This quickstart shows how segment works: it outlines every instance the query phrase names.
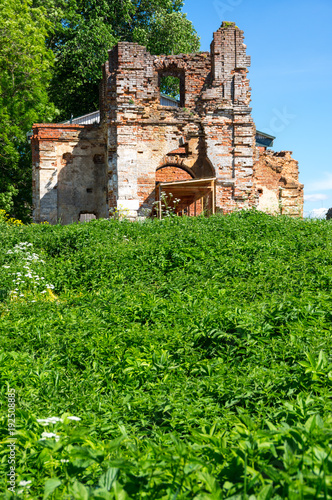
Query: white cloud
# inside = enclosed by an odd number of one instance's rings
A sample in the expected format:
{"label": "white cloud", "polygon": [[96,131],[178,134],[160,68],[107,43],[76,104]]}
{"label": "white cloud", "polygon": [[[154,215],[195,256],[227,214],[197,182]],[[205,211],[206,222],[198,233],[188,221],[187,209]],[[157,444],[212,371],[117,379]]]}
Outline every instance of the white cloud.
{"label": "white cloud", "polygon": [[321,193],[316,193],[318,194],[314,194],[304,195],[304,201],[309,202],[315,202],[325,200],[326,200],[330,197],[328,195]]}
{"label": "white cloud", "polygon": [[324,172],[323,174],[325,178],[322,179],[314,182],[305,184],[305,190],[306,192],[311,191],[321,191],[332,190],[332,173],[330,172]]}
{"label": "white cloud", "polygon": [[305,216],[307,218],[316,218],[321,219],[325,218],[326,214],[328,210],[327,208],[316,208],[318,209],[314,209],[311,211],[306,213]]}

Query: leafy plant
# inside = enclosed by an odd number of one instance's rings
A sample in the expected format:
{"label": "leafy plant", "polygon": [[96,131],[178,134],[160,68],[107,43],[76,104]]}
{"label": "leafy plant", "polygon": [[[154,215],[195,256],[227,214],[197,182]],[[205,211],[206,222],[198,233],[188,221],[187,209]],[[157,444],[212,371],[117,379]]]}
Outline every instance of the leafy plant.
{"label": "leafy plant", "polygon": [[[16,497],[56,499],[216,499],[237,498],[278,499],[282,498],[327,499],[332,497],[331,346],[332,229],[328,221],[272,217],[262,213],[245,211],[225,216],[197,217],[170,217],[131,223],[122,217],[66,226],[0,224],[2,251],[0,255],[0,278],[4,289],[13,290],[17,273],[21,273],[20,293],[0,295],[1,334],[0,341],[1,440],[0,483],[4,498],[16,498],[8,488],[8,389],[15,389]],[[55,287],[47,291],[32,285],[36,275]],[[39,259],[26,259],[34,253]]]}

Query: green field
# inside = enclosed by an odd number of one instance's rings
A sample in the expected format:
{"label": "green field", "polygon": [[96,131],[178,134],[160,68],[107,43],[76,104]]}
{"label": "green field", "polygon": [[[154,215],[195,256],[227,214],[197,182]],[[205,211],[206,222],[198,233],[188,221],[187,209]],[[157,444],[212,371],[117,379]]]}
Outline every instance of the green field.
{"label": "green field", "polygon": [[[62,499],[196,499],[332,499],[332,224],[327,221],[290,219],[251,212],[207,218],[176,218],[133,223],[115,220],[101,220],[67,226],[34,225],[15,227],[0,223],[1,409],[1,498]],[[7,391],[15,390],[15,409],[15,494],[8,490],[9,450]],[[58,416],[54,421],[36,421]]]}

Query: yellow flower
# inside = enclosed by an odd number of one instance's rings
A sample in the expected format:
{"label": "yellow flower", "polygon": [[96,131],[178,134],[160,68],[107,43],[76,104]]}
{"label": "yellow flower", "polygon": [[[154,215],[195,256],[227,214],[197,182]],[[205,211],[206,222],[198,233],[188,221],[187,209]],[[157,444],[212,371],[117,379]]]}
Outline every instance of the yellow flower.
{"label": "yellow flower", "polygon": [[19,226],[23,225],[23,223],[22,221],[9,216],[5,211],[1,209],[0,212],[0,223],[3,223],[14,226]]}

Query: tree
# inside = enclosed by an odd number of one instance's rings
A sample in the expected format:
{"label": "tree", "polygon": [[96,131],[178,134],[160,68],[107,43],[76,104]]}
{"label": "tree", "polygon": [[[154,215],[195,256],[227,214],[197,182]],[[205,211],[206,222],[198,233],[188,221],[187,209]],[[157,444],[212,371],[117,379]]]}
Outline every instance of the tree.
{"label": "tree", "polygon": [[16,217],[27,219],[31,203],[31,171],[30,148],[26,135],[34,121],[49,121],[53,118],[55,109],[49,102],[47,91],[47,87],[51,77],[51,68],[54,57],[51,50],[46,48],[45,41],[49,27],[42,8],[32,8],[29,0],[2,0],[0,4],[0,207]]}
{"label": "tree", "polygon": [[148,27],[143,28],[139,27],[135,28],[133,34],[133,40],[141,44],[146,46],[151,53],[156,55],[165,54],[171,54],[190,53],[198,51],[200,47],[199,38],[196,33],[191,22],[186,18],[186,14],[179,12],[168,12],[164,10],[159,10],[154,14]]}
{"label": "tree", "polygon": [[[133,36],[135,41],[146,46],[151,53],[156,55],[163,54],[171,54],[190,53],[198,51],[200,47],[199,39],[193,28],[192,24],[186,17],[185,13],[158,11],[154,16],[148,29],[135,28]],[[179,80],[171,76],[162,78],[160,91],[172,97],[179,98]]]}
{"label": "tree", "polygon": [[18,218],[27,219],[31,203],[31,160],[30,147],[25,137],[34,122],[50,122],[57,112],[59,120],[69,118],[71,114],[78,115],[95,110],[99,105],[99,83],[101,76],[101,64],[107,60],[107,51],[120,40],[134,41],[144,45],[154,54],[198,51],[199,39],[192,25],[181,12],[184,0],[2,0],[0,4],[0,207]]}
{"label": "tree", "polygon": [[36,6],[46,6],[53,29],[48,38],[48,46],[53,50],[56,59],[50,91],[51,98],[61,112],[59,119],[68,119],[72,113],[75,117],[99,108],[99,82],[101,78],[101,66],[107,59],[107,51],[119,41],[137,42],[147,47],[152,54],[176,54],[182,52],[194,52],[199,50],[199,39],[191,23],[181,11],[183,0],[33,0]]}

